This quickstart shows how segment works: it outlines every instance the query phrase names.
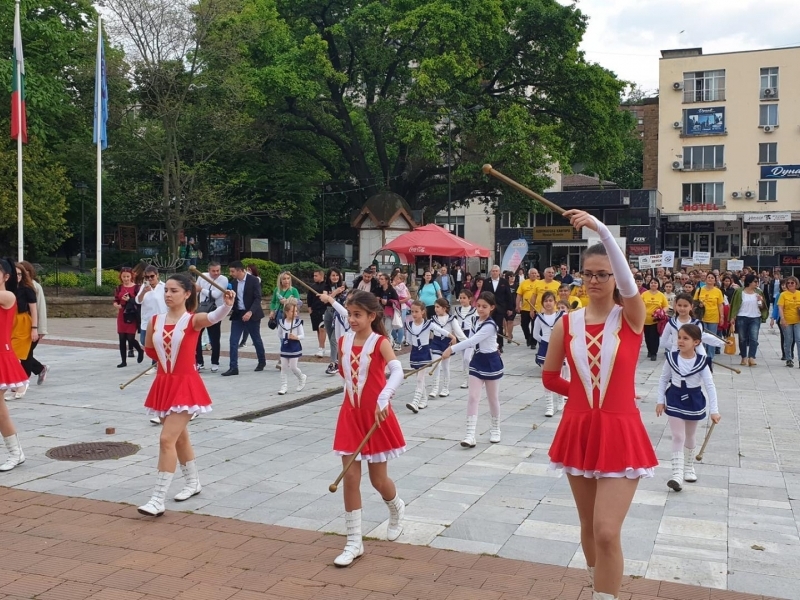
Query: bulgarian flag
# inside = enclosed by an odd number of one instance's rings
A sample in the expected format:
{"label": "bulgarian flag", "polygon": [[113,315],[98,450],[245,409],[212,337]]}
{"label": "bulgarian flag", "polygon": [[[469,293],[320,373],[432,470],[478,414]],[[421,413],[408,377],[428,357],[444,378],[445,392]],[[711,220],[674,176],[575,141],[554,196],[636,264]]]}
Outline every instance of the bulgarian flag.
{"label": "bulgarian flag", "polygon": [[23,144],[28,142],[25,97],[25,77],[20,18],[20,7],[19,0],[17,0],[15,13],[12,67],[12,99],[11,138],[16,140],[21,135]]}

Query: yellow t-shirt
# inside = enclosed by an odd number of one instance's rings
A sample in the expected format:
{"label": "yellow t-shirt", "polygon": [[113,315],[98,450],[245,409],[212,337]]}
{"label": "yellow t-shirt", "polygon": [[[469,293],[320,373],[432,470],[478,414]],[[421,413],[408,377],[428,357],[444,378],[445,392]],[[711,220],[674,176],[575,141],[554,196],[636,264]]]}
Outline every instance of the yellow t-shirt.
{"label": "yellow t-shirt", "polygon": [[658,290],[655,294],[648,290],[648,291],[642,293],[641,295],[644,301],[646,310],[645,325],[651,325],[655,324],[655,320],[653,317],[653,312],[660,308],[666,311],[668,307],[668,302],[665,295]]}
{"label": "yellow t-shirt", "polygon": [[543,294],[547,291],[553,292],[556,298],[556,302],[558,299],[558,291],[561,285],[559,281],[554,280],[548,284],[545,280],[538,280],[534,282],[533,291],[536,296],[535,308],[536,312],[543,312],[542,299]]}
{"label": "yellow t-shirt", "polygon": [[526,278],[524,281],[520,283],[517,289],[517,295],[521,297],[521,311],[530,311],[531,309],[529,300],[533,293],[533,289],[536,282]]}
{"label": "yellow t-shirt", "polygon": [[783,315],[782,324],[791,325],[800,323],[800,291],[791,292],[785,291],[780,294],[778,301],[778,306],[783,308]]}
{"label": "yellow t-shirt", "polygon": [[723,304],[724,298],[722,291],[718,287],[705,285],[695,293],[695,298],[700,300],[704,305],[705,309],[705,313],[702,321],[706,323],[719,323],[720,317],[719,306]]}

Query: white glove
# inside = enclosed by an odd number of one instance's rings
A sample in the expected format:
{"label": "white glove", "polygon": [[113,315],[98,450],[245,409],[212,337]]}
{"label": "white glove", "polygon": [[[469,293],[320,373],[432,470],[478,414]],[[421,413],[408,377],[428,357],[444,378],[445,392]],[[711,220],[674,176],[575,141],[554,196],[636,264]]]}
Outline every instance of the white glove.
{"label": "white glove", "polygon": [[377,400],[380,410],[384,410],[388,405],[391,399],[395,394],[404,380],[402,366],[399,360],[396,359],[389,362],[387,366],[389,368],[390,374],[385,386],[379,395]]}
{"label": "white glove", "polygon": [[232,306],[223,303],[213,311],[207,314],[209,322],[213,325],[218,323],[222,321],[224,317],[228,315],[232,311]]}
{"label": "white glove", "polygon": [[639,295],[639,289],[636,284],[629,264],[610,231],[603,223],[595,218],[598,226],[598,231],[599,237],[605,248],[615,277],[617,287],[620,293],[623,298],[632,298]]}

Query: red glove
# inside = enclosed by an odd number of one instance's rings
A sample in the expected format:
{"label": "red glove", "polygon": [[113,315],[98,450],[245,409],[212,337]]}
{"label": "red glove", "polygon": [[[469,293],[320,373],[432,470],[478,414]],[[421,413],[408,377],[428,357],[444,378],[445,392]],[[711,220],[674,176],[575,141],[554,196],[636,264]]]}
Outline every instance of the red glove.
{"label": "red glove", "polygon": [[158,356],[156,351],[154,347],[145,347],[144,352],[145,350],[145,354],[153,360],[158,360]]}
{"label": "red glove", "polygon": [[561,375],[561,370],[556,371],[542,371],[542,380],[545,388],[562,396],[568,396],[570,384],[568,380],[564,379]]}

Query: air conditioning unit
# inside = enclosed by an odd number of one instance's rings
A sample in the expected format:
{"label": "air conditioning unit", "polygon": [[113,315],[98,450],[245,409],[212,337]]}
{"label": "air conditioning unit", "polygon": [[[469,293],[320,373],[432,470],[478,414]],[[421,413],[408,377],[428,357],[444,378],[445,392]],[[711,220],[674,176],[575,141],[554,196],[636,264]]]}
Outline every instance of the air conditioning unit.
{"label": "air conditioning unit", "polygon": [[777,96],[777,88],[766,88],[762,90],[762,97],[765,98],[771,98]]}
{"label": "air conditioning unit", "polygon": [[682,123],[681,121],[677,121],[673,123],[673,128],[676,129],[681,129],[682,127]]}
{"label": "air conditioning unit", "polygon": [[672,169],[675,170],[682,170],[683,166],[681,161],[676,161],[678,160],[672,162]]}
{"label": "air conditioning unit", "polygon": [[735,191],[731,193],[732,197],[732,198],[737,199],[741,197],[741,193],[737,191]]}
{"label": "air conditioning unit", "polygon": [[622,199],[622,205],[627,206],[631,205],[630,204],[630,197],[628,196],[623,196]]}
{"label": "air conditioning unit", "polygon": [[745,198],[750,199],[754,198],[755,194],[753,191],[749,190],[745,192]]}
{"label": "air conditioning unit", "polygon": [[773,132],[774,128],[774,126],[769,125],[765,125],[764,127],[763,125],[763,130],[765,133],[769,133]]}
{"label": "air conditioning unit", "polygon": [[682,90],[683,88],[683,83],[681,82],[674,82],[672,86],[673,90],[678,91]]}

